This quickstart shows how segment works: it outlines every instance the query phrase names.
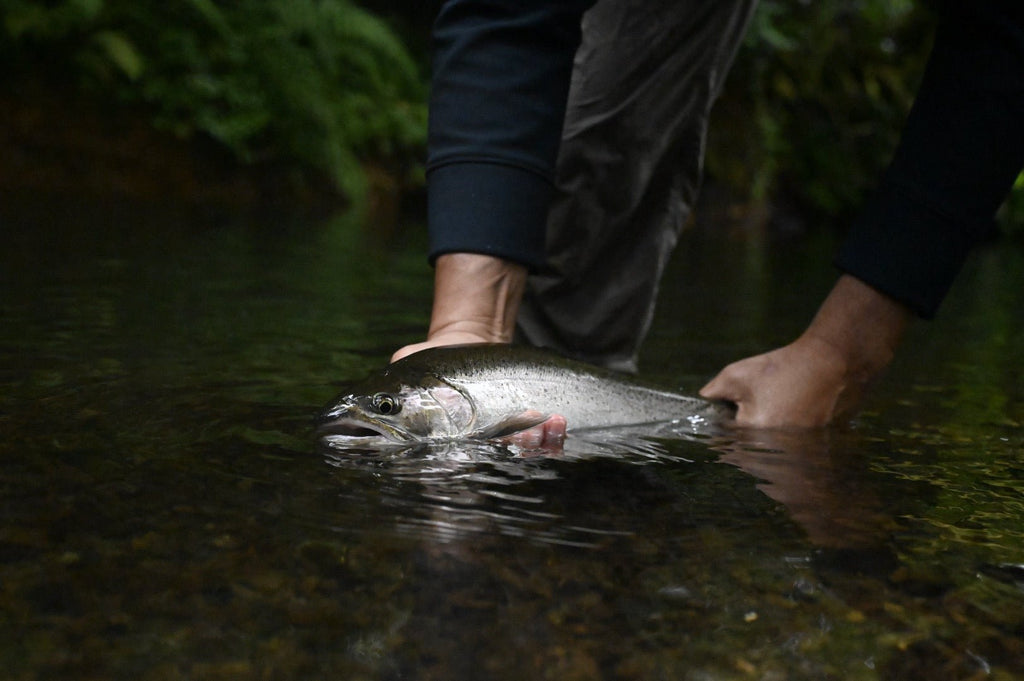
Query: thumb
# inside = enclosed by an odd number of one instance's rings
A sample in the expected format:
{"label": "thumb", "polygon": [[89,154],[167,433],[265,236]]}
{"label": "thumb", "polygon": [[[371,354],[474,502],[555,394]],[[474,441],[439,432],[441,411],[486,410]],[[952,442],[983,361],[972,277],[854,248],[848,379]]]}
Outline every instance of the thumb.
{"label": "thumb", "polygon": [[737,378],[731,365],[724,369],[703,387],[699,390],[699,394],[706,399],[713,400],[725,400],[739,404],[749,396],[746,384]]}
{"label": "thumb", "polygon": [[391,364],[405,357],[433,346],[431,343],[427,341],[413,344],[407,345],[394,352],[390,360]]}

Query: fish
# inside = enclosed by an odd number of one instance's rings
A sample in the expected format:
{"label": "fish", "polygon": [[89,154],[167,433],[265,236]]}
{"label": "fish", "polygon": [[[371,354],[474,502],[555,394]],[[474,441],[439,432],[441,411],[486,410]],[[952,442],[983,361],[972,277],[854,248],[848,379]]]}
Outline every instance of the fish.
{"label": "fish", "polygon": [[324,441],[335,447],[498,440],[541,423],[555,413],[566,417],[569,432],[680,420],[695,425],[714,423],[730,418],[733,412],[727,405],[648,386],[627,376],[561,357],[555,353],[526,346],[499,344],[473,344],[430,348],[399,359],[336,398],[321,410],[316,420],[316,434]]}

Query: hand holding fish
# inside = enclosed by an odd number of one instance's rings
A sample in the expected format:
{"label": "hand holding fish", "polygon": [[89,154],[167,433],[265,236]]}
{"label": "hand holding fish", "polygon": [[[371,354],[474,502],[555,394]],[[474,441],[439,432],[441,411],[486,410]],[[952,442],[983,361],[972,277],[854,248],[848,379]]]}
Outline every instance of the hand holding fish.
{"label": "hand holding fish", "polygon": [[[820,427],[853,410],[868,385],[881,373],[891,360],[911,316],[909,309],[850,275],[842,275],[809,327],[797,340],[787,346],[730,364],[700,391],[703,397],[737,404],[736,424],[755,427]],[[460,344],[510,341],[526,275],[524,267],[489,256],[473,254],[449,254],[438,257],[435,290],[435,300],[428,341],[403,347],[391,358],[395,361],[424,349]],[[525,449],[559,444],[565,433],[564,418],[537,423],[511,435],[511,442]]]}
{"label": "hand holding fish", "polygon": [[[392,355],[391,361],[395,362],[414,353],[431,348],[479,343],[509,343],[512,339],[515,321],[527,273],[525,267],[494,257],[469,253],[454,253],[439,256],[435,264],[435,285],[434,304],[427,340],[402,347]],[[564,416],[556,414],[539,424],[506,437],[501,441],[524,450],[560,449],[566,435],[567,424]]]}
{"label": "hand holding fish", "polygon": [[864,392],[890,362],[912,314],[906,307],[850,275],[842,275],[806,331],[793,343],[767,353],[744,359],[729,365],[699,392],[704,398],[729,400],[738,406],[736,421],[738,425],[757,427],[816,427],[825,425],[853,409]]}
{"label": "hand holding fish", "polygon": [[522,265],[491,256],[472,253],[451,253],[439,256],[435,263],[434,303],[426,341],[406,346],[393,353],[392,362],[427,348],[474,343],[510,343],[513,337],[516,319],[527,276],[527,269]]}
{"label": "hand holding fish", "polygon": [[818,427],[828,424],[855,405],[860,391],[844,382],[844,367],[834,348],[813,337],[802,337],[784,347],[730,364],[699,392],[705,398],[727,400],[737,405],[736,424],[749,427]]}
{"label": "hand holding fish", "polygon": [[559,414],[553,414],[541,423],[525,430],[508,435],[500,440],[503,444],[516,447],[525,452],[536,452],[540,451],[557,453],[561,451],[567,434],[568,424],[566,418]]}
{"label": "hand holding fish", "polygon": [[[556,451],[561,450],[567,431],[567,422],[565,417],[560,414],[553,414],[534,426],[510,434],[498,440],[503,444],[513,446],[525,451],[534,451],[541,450]],[[424,342],[405,346],[392,356],[392,363],[418,352],[432,349],[463,345],[486,344],[488,342],[476,335],[458,332],[440,334]],[[545,417],[538,413],[539,418]]]}

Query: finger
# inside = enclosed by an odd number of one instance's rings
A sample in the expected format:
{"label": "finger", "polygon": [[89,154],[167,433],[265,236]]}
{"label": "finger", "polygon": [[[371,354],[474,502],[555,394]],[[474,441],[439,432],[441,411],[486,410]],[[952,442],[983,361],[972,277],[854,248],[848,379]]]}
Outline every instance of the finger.
{"label": "finger", "polygon": [[543,430],[543,435],[541,447],[547,449],[561,449],[565,441],[567,429],[567,421],[565,417],[561,415],[554,415],[541,425]]}
{"label": "finger", "polygon": [[515,446],[525,450],[531,450],[540,448],[544,440],[544,424],[542,423],[522,431],[518,432],[501,439],[501,441]]}
{"label": "finger", "polygon": [[700,389],[697,393],[703,398],[711,400],[722,399],[729,399],[723,389],[722,382],[719,374]]}
{"label": "finger", "polygon": [[516,447],[525,452],[539,452],[556,453],[562,451],[567,429],[567,422],[564,416],[558,415],[553,415],[540,424],[502,438],[499,442]]}

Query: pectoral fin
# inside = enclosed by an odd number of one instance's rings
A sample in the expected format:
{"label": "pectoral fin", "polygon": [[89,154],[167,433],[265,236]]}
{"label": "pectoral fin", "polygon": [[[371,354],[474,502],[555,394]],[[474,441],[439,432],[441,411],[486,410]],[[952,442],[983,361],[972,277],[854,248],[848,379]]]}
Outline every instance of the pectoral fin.
{"label": "pectoral fin", "polygon": [[530,428],[544,422],[550,416],[531,409],[516,415],[508,417],[474,434],[474,437],[482,439],[498,439]]}

